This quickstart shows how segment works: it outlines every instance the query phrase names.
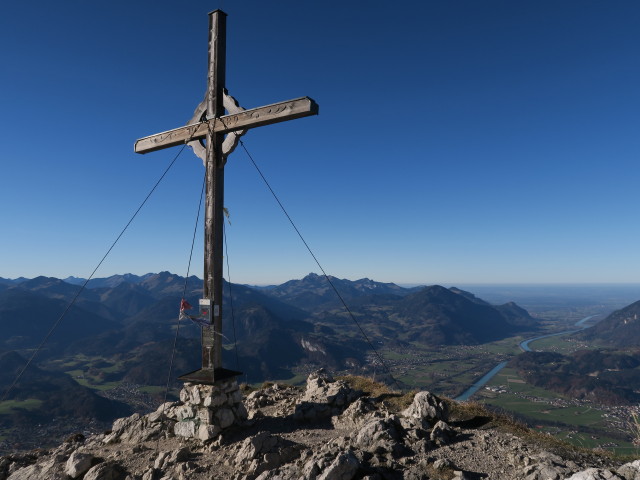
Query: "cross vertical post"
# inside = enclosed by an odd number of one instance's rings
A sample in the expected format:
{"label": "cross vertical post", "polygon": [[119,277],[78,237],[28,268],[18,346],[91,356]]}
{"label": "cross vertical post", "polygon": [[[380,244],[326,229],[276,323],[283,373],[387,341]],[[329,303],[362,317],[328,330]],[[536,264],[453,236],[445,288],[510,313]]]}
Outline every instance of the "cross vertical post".
{"label": "cross vertical post", "polygon": [[134,146],[134,152],[143,154],[187,143],[205,165],[205,184],[206,190],[205,207],[204,279],[201,316],[188,316],[197,321],[206,320],[201,328],[201,369],[178,377],[182,381],[199,384],[213,384],[242,374],[222,367],[222,331],[224,220],[224,168],[227,157],[238,144],[240,137],[249,129],[319,114],[319,107],[310,97],[302,97],[246,110],[238,105],[237,100],[227,93],[225,85],[226,37],[226,14],[219,9],[209,13],[209,34],[207,90],[204,99],[198,106],[191,120],[184,126],[138,139]]}
{"label": "cross vertical post", "polygon": [[[224,134],[209,129],[206,138],[206,189],[205,212],[204,273],[203,297],[211,301],[212,326],[202,326],[202,370],[212,370],[212,381],[216,369],[222,367],[222,305],[223,249],[224,165],[222,151]],[[225,114],[223,105],[225,82],[226,32],[226,14],[218,9],[209,14],[209,43],[208,76],[206,100],[207,106],[207,119],[214,121]]]}

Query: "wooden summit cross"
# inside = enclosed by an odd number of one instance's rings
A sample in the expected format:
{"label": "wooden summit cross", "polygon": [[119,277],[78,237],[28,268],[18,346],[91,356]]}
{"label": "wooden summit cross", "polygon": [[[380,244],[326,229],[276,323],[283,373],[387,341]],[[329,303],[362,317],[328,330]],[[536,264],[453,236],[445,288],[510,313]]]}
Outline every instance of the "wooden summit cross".
{"label": "wooden summit cross", "polygon": [[222,368],[222,306],[224,166],[227,158],[247,129],[317,114],[318,106],[312,99],[305,97],[247,110],[243,109],[225,90],[226,27],[226,14],[219,9],[209,13],[209,40],[208,83],[205,97],[186,126],[146,137],[137,140],[134,147],[136,153],[145,153],[187,143],[204,162],[206,173],[204,272],[204,284],[202,304],[212,306],[204,309],[210,311],[211,325],[202,327],[202,369],[180,376],[183,381],[210,384],[242,374]]}

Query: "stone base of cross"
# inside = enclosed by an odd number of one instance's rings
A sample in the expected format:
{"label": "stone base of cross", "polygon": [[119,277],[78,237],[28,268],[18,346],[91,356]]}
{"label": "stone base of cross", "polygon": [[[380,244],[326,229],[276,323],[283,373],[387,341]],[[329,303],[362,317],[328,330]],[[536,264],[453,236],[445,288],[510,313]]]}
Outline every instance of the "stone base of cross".
{"label": "stone base of cross", "polygon": [[239,139],[248,129],[317,114],[318,106],[311,98],[304,97],[247,110],[243,109],[225,90],[226,34],[226,14],[219,10],[209,13],[209,52],[207,92],[204,100],[196,109],[193,117],[186,126],[142,138],[135,142],[135,153],[146,153],[187,143],[203,161],[206,171],[204,278],[203,301],[210,306],[210,323],[202,327],[201,345],[202,369],[178,377],[183,381],[195,384],[219,384],[242,373],[222,368],[222,293],[224,205],[224,168],[227,157],[237,145]]}
{"label": "stone base of cross", "polygon": [[174,432],[177,437],[197,438],[203,441],[208,441],[215,438],[226,429],[247,419],[247,412],[242,401],[242,394],[238,387],[236,378],[224,380],[217,380],[215,385],[204,385],[197,383],[185,383],[180,393],[180,400],[183,404],[175,408],[175,412],[168,412],[168,416],[175,419]]}

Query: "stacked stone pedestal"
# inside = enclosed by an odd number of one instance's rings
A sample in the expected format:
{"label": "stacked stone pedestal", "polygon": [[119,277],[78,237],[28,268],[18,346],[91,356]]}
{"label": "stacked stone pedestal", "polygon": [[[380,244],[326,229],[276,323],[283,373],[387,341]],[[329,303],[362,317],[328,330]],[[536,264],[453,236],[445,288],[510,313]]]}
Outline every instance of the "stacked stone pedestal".
{"label": "stacked stone pedestal", "polygon": [[189,438],[197,438],[204,441],[214,439],[225,429],[239,422],[246,420],[247,412],[242,402],[242,396],[235,378],[218,382],[214,385],[209,385],[185,383],[180,393],[180,399],[184,404],[176,409],[177,419],[173,432],[178,436]]}

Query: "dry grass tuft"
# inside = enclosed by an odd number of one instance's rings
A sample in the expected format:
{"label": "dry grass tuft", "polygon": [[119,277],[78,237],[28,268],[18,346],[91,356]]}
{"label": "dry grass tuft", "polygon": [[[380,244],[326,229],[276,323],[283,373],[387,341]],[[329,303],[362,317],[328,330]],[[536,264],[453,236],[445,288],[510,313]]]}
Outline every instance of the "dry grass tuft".
{"label": "dry grass tuft", "polygon": [[448,407],[450,418],[457,421],[465,421],[477,417],[493,417],[494,413],[489,411],[485,406],[477,402],[459,402],[446,398],[445,401]]}
{"label": "dry grass tuft", "polygon": [[257,390],[258,389],[246,383],[241,383],[239,386],[240,391],[245,395],[247,395],[252,392]]}
{"label": "dry grass tuft", "polygon": [[393,392],[384,384],[376,381],[369,377],[350,375],[337,377],[337,379],[346,382],[351,388],[363,391],[368,396],[375,398],[387,394],[396,393],[398,392]]}
{"label": "dry grass tuft", "polygon": [[407,408],[412,402],[415,395],[416,391],[412,391],[407,393],[392,390],[386,385],[376,381],[368,377],[350,375],[336,378],[346,382],[351,388],[363,391],[366,396],[368,396],[377,403],[382,403],[391,413],[396,413]]}
{"label": "dry grass tuft", "polygon": [[432,463],[431,463],[424,466],[424,473],[427,475],[429,479],[440,480],[452,480],[457,477],[454,472],[454,469],[448,466],[447,467],[435,468]]}

